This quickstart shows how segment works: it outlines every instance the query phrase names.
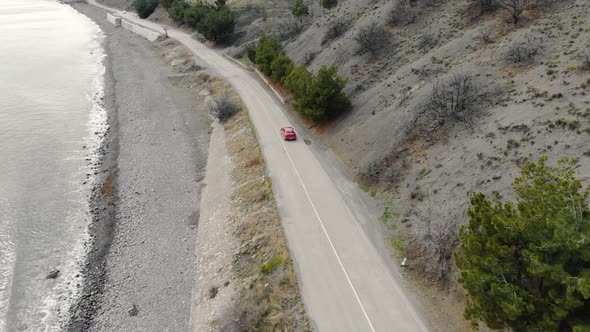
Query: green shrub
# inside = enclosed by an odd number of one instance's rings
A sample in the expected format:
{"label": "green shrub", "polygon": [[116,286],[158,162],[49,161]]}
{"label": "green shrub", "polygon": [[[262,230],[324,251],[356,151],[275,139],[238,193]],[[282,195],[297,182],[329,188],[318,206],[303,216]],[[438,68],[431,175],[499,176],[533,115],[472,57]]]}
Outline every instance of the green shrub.
{"label": "green shrub", "polygon": [[261,36],[256,49],[255,59],[261,71],[276,81],[284,84],[285,88],[294,94],[296,98],[293,105],[296,110],[315,122],[324,120],[350,108],[350,100],[342,91],[347,81],[337,76],[337,67],[333,66],[329,67],[323,66],[315,76],[303,66],[294,67],[293,62],[283,53],[281,42],[271,37]]}
{"label": "green shrub", "polygon": [[153,13],[156,8],[158,4],[158,0],[135,0],[134,2],[134,6],[137,13],[140,18],[146,18]]}
{"label": "green shrub", "polygon": [[271,274],[276,268],[277,267],[284,264],[284,258],[281,256],[277,255],[272,258],[269,262],[264,264],[261,269],[263,273],[267,274]]}
{"label": "green shrub", "polygon": [[295,108],[314,122],[318,122],[324,120],[350,108],[350,101],[346,95],[341,91],[346,84],[346,80],[341,78],[337,75],[337,67],[333,66],[327,67],[324,65],[312,79],[306,88],[305,94],[297,98],[295,104]]}
{"label": "green shrub", "polygon": [[293,16],[297,17],[310,14],[309,13],[309,10],[307,5],[304,4],[302,0],[297,0],[295,6],[292,11]]}
{"label": "green shrub", "polygon": [[248,46],[246,49],[247,58],[253,63],[256,63],[256,48],[251,46]]}
{"label": "green shrub", "polygon": [[235,25],[233,14],[228,7],[224,6],[215,8],[211,8],[206,12],[205,16],[197,25],[197,29],[206,39],[214,41],[220,41],[225,39],[233,33]]}
{"label": "green shrub", "polygon": [[183,20],[184,18],[184,23],[193,28],[196,28],[198,24],[207,14],[211,10],[210,6],[200,3],[196,3],[198,4],[194,4],[185,10]]}
{"label": "green shrub", "polygon": [[546,157],[542,157],[537,163],[529,163],[523,167],[520,177],[514,181],[513,187],[517,197],[516,202],[501,202],[498,196],[488,200],[481,192],[472,196],[468,214],[470,221],[460,232],[461,247],[456,255],[456,261],[461,273],[459,280],[469,295],[464,315],[475,325],[482,321],[495,330],[530,331],[588,331],[590,320],[588,314],[590,306],[590,213],[587,203],[589,193],[575,176],[576,160],[561,159],[557,167],[545,166]]}
{"label": "green shrub", "polygon": [[292,69],[288,76],[284,80],[284,84],[285,88],[294,94],[297,98],[301,97],[305,95],[307,91],[307,87],[311,82],[313,75],[303,66],[298,66]]}
{"label": "green shrub", "polygon": [[[196,3],[184,10],[184,14],[183,18],[185,23],[189,26],[197,29],[206,39],[214,41],[220,41],[228,37],[233,31],[235,27],[234,16],[223,0],[217,0],[215,6],[199,2]],[[182,5],[177,5],[181,8],[182,8]]]}
{"label": "green shrub", "polygon": [[336,6],[337,4],[337,0],[320,0],[322,7],[327,8],[329,8],[328,9]]}
{"label": "green shrub", "polygon": [[261,71],[267,75],[272,75],[271,65],[273,61],[282,51],[282,46],[280,41],[274,38],[266,36],[262,36],[259,41],[256,49],[255,62],[259,67]]}
{"label": "green shrub", "polygon": [[171,19],[175,21],[184,22],[184,18],[185,12],[189,7],[189,5],[186,1],[182,0],[176,0],[174,1],[173,1],[168,9],[168,13]]}
{"label": "green shrub", "polygon": [[283,82],[285,77],[293,70],[294,66],[290,58],[285,55],[285,54],[281,52],[275,58],[272,62],[270,68],[271,66],[271,76],[273,80],[279,82]]}

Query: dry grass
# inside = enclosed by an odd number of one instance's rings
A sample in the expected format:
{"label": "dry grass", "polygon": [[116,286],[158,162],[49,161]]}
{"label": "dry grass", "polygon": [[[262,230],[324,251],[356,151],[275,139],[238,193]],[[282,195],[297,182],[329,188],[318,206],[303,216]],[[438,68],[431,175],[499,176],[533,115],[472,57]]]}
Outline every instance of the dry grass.
{"label": "dry grass", "polygon": [[115,179],[115,175],[111,174],[104,180],[104,181],[101,187],[101,194],[102,194],[108,197],[113,197],[113,183]]}
{"label": "dry grass", "polygon": [[[226,146],[235,165],[231,175],[236,189],[231,198],[232,210],[230,214],[236,224],[235,235],[240,240],[240,249],[235,258],[233,269],[240,282],[238,289],[239,298],[223,316],[222,330],[241,331],[309,331],[310,327],[302,303],[292,262],[274,198],[270,179],[265,177],[265,164],[252,126],[246,111],[242,110],[227,121],[224,125],[227,139]],[[217,87],[213,91],[225,90],[220,83],[215,83]]]}
{"label": "dry grass", "polygon": [[163,58],[172,68],[175,72],[179,73],[194,72],[200,68],[195,62],[193,53],[184,46],[179,41],[169,38],[154,44],[154,47]]}

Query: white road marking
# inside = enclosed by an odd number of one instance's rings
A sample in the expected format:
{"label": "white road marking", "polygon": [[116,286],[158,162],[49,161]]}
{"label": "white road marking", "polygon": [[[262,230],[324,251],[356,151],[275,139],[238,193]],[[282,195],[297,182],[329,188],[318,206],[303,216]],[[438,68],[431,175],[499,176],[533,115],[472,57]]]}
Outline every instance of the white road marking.
{"label": "white road marking", "polygon": [[367,321],[372,332],[376,332],[369,317],[367,313],[347,272],[342,262],[338,253],[335,248],[331,239],[317,210],[297,170],[282,140],[280,142],[295,173],[305,193],[307,198],[313,209],[315,214],[326,237],[348,282],[361,309]]}

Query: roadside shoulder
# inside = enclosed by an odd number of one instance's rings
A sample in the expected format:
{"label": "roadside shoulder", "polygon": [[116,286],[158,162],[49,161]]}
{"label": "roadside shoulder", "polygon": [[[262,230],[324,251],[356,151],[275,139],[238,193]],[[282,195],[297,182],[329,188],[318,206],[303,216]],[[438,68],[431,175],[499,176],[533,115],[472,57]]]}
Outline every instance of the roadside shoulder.
{"label": "roadside shoulder", "polygon": [[232,88],[218,77],[212,77],[207,83],[208,103],[213,112],[219,115],[220,107],[228,107],[234,111],[225,110],[222,125],[216,120],[211,138],[206,180],[207,186],[204,190],[202,199],[197,252],[199,256],[198,263],[199,279],[193,294],[192,331],[239,330],[281,330],[304,331],[310,330],[308,321],[301,298],[294,269],[272,190],[272,183],[266,175],[266,167],[256,135],[247,111]]}

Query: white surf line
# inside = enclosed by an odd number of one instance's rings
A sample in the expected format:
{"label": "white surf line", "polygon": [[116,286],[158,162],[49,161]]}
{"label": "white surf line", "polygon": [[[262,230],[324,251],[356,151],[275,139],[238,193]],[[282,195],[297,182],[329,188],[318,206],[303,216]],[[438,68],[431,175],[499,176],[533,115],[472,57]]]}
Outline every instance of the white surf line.
{"label": "white surf line", "polygon": [[337,251],[334,246],[332,241],[316,208],[296,168],[282,140],[280,142],[297,177],[305,193],[307,198],[313,209],[316,216],[327,239],[348,282],[361,309],[367,321],[372,332],[376,332],[369,317],[361,301],[353,284],[352,283],[347,271],[343,264]]}

